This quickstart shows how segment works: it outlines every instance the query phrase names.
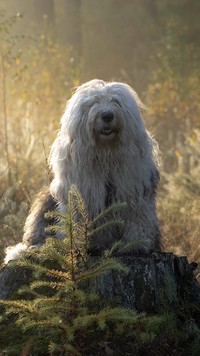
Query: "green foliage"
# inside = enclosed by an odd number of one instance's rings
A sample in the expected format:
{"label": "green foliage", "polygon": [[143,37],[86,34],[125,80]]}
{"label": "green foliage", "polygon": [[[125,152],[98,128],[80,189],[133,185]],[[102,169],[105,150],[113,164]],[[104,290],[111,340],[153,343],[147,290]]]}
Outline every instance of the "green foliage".
{"label": "green foliage", "polygon": [[[59,220],[59,224],[50,227],[58,232],[62,232],[68,238],[60,239],[48,239],[45,245],[40,248],[32,251],[28,259],[23,259],[17,263],[30,268],[34,271],[34,278],[31,284],[19,290],[19,299],[10,301],[0,301],[6,308],[6,318],[3,322],[10,316],[14,319],[17,331],[21,330],[21,338],[18,334],[18,343],[11,339],[11,344],[6,343],[9,353],[19,351],[22,344],[30,343],[30,348],[35,355],[50,352],[69,353],[73,355],[80,354],[81,347],[86,347],[86,339],[91,337],[91,342],[96,343],[96,335],[93,341],[95,329],[100,336],[112,329],[116,323],[128,325],[142,318],[133,310],[108,306],[102,302],[100,296],[91,292],[80,289],[80,285],[113,270],[128,272],[128,268],[112,257],[103,257],[93,262],[87,253],[88,245],[88,239],[96,230],[94,223],[99,220],[103,221],[114,210],[123,208],[124,204],[113,205],[93,221],[89,221],[88,214],[83,200],[76,188],[72,186],[68,196],[68,204],[65,215],[54,211],[49,213]],[[122,224],[121,221],[108,220],[106,227],[115,224]],[[28,295],[29,299],[22,299],[23,295]],[[104,222],[99,228],[105,228]],[[41,335],[43,335],[43,340],[41,343]],[[13,341],[16,343],[13,349]],[[10,330],[8,325],[7,332]]]}
{"label": "green foliage", "polygon": [[[163,315],[147,316],[132,309],[115,306],[94,290],[94,281],[112,270],[128,273],[128,268],[120,263],[113,255],[118,251],[123,251],[123,245],[119,243],[97,260],[87,254],[88,237],[92,235],[95,228],[94,221],[102,221],[101,227],[105,226],[103,222],[105,218],[113,225],[113,221],[109,219],[109,215],[113,210],[122,209],[124,204],[114,205],[101,214],[93,221],[89,221],[85,203],[76,188],[72,186],[68,196],[69,205],[65,214],[50,212],[55,218],[59,219],[59,224],[51,228],[68,235],[62,239],[48,238],[46,244],[38,248],[31,249],[17,264],[33,270],[33,277],[30,284],[20,288],[15,299],[0,301],[5,310],[0,319],[0,351],[7,355],[25,354],[42,355],[74,355],[93,354],[98,355],[107,354],[128,355],[133,353],[137,356],[143,354],[148,347],[150,354],[155,348],[158,350],[157,355],[165,355],[174,344],[176,350],[191,349],[189,342],[194,342],[194,355],[199,350],[198,335],[198,326],[193,333],[179,329],[175,315],[170,311],[165,310]],[[126,252],[131,246],[124,246]],[[115,225],[123,222],[115,221]]]}

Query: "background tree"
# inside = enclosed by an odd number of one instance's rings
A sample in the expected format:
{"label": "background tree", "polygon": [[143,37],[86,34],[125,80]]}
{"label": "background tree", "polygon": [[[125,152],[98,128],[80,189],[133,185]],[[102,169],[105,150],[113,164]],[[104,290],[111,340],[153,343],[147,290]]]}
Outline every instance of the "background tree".
{"label": "background tree", "polygon": [[62,27],[60,35],[63,39],[64,43],[68,46],[66,47],[72,48],[75,58],[76,56],[80,60],[81,55],[82,51],[82,10],[83,2],[80,1],[82,0],[63,0],[62,8],[63,14],[64,15],[62,19]]}
{"label": "background tree", "polygon": [[198,98],[200,94],[199,89],[199,75],[198,75],[200,59],[200,48],[198,43],[198,39],[200,34],[200,26],[199,19],[200,3],[196,1],[192,1],[192,7],[190,1],[174,1],[167,0],[157,3],[157,8],[160,21],[161,33],[158,43],[156,60],[155,62],[156,66],[153,73],[148,90],[149,100],[153,105],[150,114],[155,117],[155,121],[158,125],[158,134],[165,143],[163,147],[165,150],[169,142],[174,145],[177,139],[180,139],[180,131],[188,130],[193,124],[199,126],[199,119],[200,111]]}

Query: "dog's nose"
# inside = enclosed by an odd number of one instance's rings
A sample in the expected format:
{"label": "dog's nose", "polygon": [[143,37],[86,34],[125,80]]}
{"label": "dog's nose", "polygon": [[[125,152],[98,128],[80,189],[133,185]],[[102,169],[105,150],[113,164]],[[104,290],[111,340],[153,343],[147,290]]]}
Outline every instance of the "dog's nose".
{"label": "dog's nose", "polygon": [[112,112],[110,111],[106,111],[102,113],[102,120],[107,123],[111,122],[113,120],[114,116]]}

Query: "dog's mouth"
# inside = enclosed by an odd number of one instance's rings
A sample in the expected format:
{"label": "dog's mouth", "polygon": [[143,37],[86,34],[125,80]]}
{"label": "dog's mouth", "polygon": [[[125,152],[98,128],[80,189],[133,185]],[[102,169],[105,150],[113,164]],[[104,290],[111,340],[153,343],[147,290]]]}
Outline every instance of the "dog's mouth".
{"label": "dog's mouth", "polygon": [[116,133],[116,130],[110,127],[106,127],[100,130],[100,135],[107,136],[109,136]]}
{"label": "dog's mouth", "polygon": [[97,119],[96,124],[93,128],[93,131],[95,139],[99,144],[114,144],[114,142],[118,142],[118,138],[120,135],[121,130],[122,132],[122,126],[119,121],[120,120],[112,120],[112,122],[108,123],[109,122],[106,123],[99,120],[99,122]]}

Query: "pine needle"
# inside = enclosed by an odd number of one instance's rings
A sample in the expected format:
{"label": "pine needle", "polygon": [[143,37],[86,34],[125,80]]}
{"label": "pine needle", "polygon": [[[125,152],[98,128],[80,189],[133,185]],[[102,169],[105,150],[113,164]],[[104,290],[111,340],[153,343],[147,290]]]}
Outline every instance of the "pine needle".
{"label": "pine needle", "polygon": [[117,260],[113,258],[107,258],[106,260],[102,259],[97,265],[93,266],[88,270],[80,273],[77,276],[77,281],[82,280],[87,280],[93,278],[95,278],[101,275],[104,275],[110,272],[110,270],[116,270],[127,274],[129,272],[129,268]]}

